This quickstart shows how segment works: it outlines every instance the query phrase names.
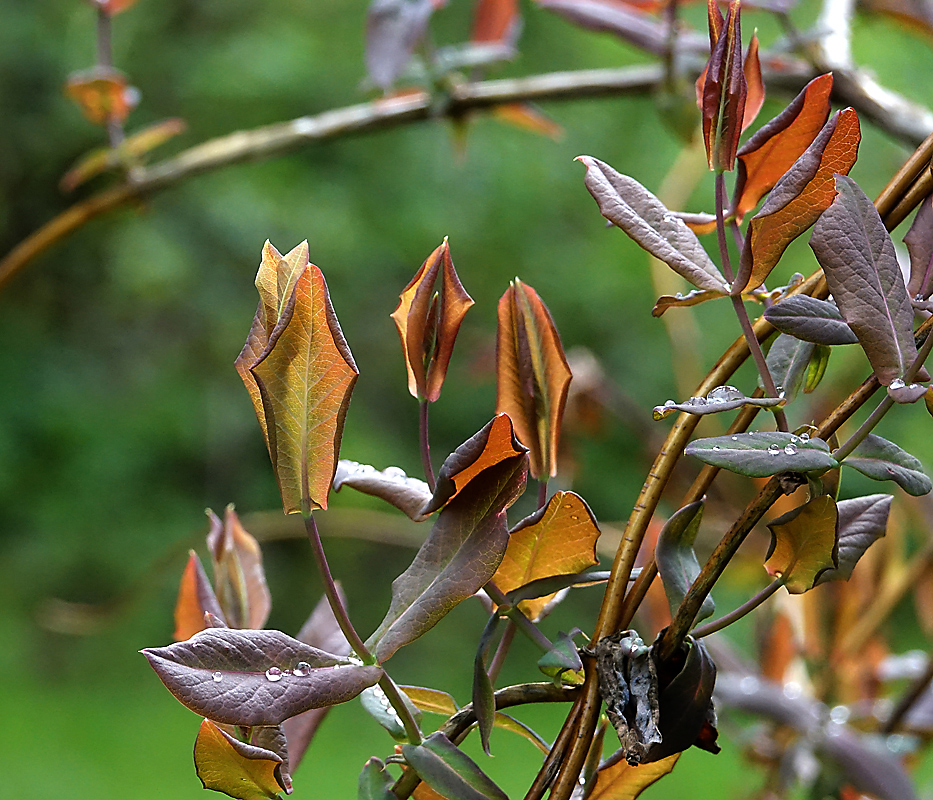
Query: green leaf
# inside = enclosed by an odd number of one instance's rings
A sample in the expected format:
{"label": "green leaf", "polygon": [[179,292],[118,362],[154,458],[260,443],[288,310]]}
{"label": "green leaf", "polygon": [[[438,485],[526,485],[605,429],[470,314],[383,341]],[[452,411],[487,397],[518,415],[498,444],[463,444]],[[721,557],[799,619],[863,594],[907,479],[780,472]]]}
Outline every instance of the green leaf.
{"label": "green leaf", "polygon": [[366,763],[359,777],[357,800],[397,800],[391,790],[393,780],[386,770],[384,762],[372,756]]}
{"label": "green leaf", "polygon": [[436,732],[419,745],[402,745],[402,751],[405,759],[427,785],[449,800],[509,800],[504,792],[465,754],[460,750],[442,733]]}
{"label": "green leaf", "polygon": [[809,364],[804,389],[804,393],[812,393],[820,384],[826,371],[831,353],[831,348],[824,345],[817,345]]}
{"label": "green leaf", "polygon": [[240,800],[263,800],[267,798],[278,798],[278,791],[289,791],[281,773],[284,759],[269,750],[239,741],[209,720],[203,719],[194,747],[194,757],[196,772],[205,788],[224,793]]}
{"label": "green leaf", "polygon": [[822,573],[838,567],[838,544],[837,531],[838,515],[835,501],[828,495],[822,495],[768,523],[772,539],[765,566],[772,576],[783,577],[787,590],[792,594],[800,594],[813,588]]}
{"label": "green leaf", "polygon": [[[382,689],[378,684],[364,690],[359,697],[363,708],[398,742],[409,742],[403,723]],[[399,690],[403,701],[416,722],[420,722],[421,712],[405,694],[402,690]]]}
{"label": "green leaf", "polygon": [[933,487],[929,477],[925,474],[921,462],[892,442],[874,434],[869,434],[863,442],[842,463],[877,481],[893,480],[911,496],[921,496],[930,492]]}
{"label": "green leaf", "polygon": [[871,545],[885,534],[892,499],[892,495],[876,494],[851,499],[838,502],[838,568],[824,571],[817,579],[816,585],[829,581],[849,579],[857,562]]}
{"label": "green leaf", "polygon": [[552,648],[539,659],[538,668],[558,684],[565,672],[578,672],[583,669],[583,665],[572,637],[580,632],[578,628],[568,633],[560,632]]}
{"label": "green leaf", "polygon": [[839,466],[830,454],[828,445],[822,439],[782,432],[757,432],[696,440],[687,446],[685,453],[696,457],[705,463],[751,477],[766,477],[784,472],[804,472],[829,469]]}
{"label": "green leaf", "polygon": [[791,401],[797,396],[804,377],[807,373],[808,365],[814,352],[816,345],[785,334],[780,334],[772,344],[767,357],[767,364],[776,386],[780,387],[779,391],[783,391],[787,401]]}
{"label": "green leaf", "polygon": [[[702,517],[704,501],[698,501],[682,508],[669,518],[659,534],[655,552],[655,558],[672,614],[677,610],[700,571],[700,567],[693,548]],[[697,623],[715,613],[715,605],[712,597],[708,595],[704,600],[699,612],[695,618]]]}
{"label": "green leaf", "polygon": [[490,617],[480,638],[474,660],[474,673],[472,689],[472,702],[483,749],[486,754],[490,756],[489,739],[494,723],[496,709],[493,685],[486,668],[486,659],[500,619],[497,613],[493,613]]}

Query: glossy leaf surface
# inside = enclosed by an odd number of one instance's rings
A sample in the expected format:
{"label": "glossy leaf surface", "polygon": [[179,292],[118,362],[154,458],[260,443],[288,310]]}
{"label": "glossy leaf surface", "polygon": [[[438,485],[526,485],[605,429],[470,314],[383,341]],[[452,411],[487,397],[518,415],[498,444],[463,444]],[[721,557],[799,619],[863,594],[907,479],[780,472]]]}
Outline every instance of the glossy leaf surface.
{"label": "glossy leaf surface", "polygon": [[380,471],[369,465],[346,460],[339,460],[333,483],[334,490],[338,491],[345,485],[363,493],[382,499],[404,512],[413,521],[423,521],[427,517],[420,512],[431,500],[432,494],[427,483],[419,479],[407,476],[405,472],[397,467],[388,467]]}
{"label": "glossy leaf surface", "polygon": [[830,456],[828,444],[817,438],[805,439],[790,433],[776,432],[758,432],[700,439],[690,443],[685,450],[685,454],[695,456],[705,463],[752,477],[765,477],[783,472],[802,472],[835,468],[839,464]]}
{"label": "glossy leaf surface", "polygon": [[920,206],[908,232],[904,237],[904,243],[907,247],[910,259],[910,275],[907,285],[907,291],[910,298],[927,299],[933,292],[933,197],[928,196]]}
{"label": "glossy leaf surface", "polygon": [[[676,613],[677,609],[699,573],[700,568],[694,549],[694,543],[702,520],[703,502],[699,501],[683,507],[669,518],[660,532],[655,549],[655,559],[672,615]],[[715,605],[711,596],[706,596],[696,617],[696,623],[714,614]]]}
{"label": "glossy leaf surface", "polygon": [[772,539],[765,566],[771,576],[784,577],[786,590],[792,594],[800,594],[812,588],[822,573],[838,567],[837,529],[838,515],[835,501],[829,495],[822,495],[768,523]]}
{"label": "glossy leaf surface", "polygon": [[893,480],[905,491],[912,496],[922,496],[933,490],[933,484],[923,469],[921,462],[894,443],[874,434],[869,434],[866,438],[843,463],[872,479],[880,481]]}
{"label": "glossy leaf surface", "polygon": [[786,399],[791,402],[797,395],[808,370],[808,366],[815,351],[816,345],[786,334],[780,334],[774,341],[768,353],[766,361],[770,373],[777,387],[781,387],[778,391],[783,392]]}
{"label": "glossy leaf surface", "polygon": [[891,239],[875,207],[854,181],[840,174],[835,181],[837,196],[815,226],[810,244],[824,271],[830,290],[843,317],[853,330],[866,354],[879,381],[886,386],[904,375],[917,354],[913,333],[913,312]]}
{"label": "glossy leaf surface", "polygon": [[354,665],[346,659],[309,646],[278,631],[260,631],[211,628],[197,634],[189,640],[160,648],[148,648],[142,651],[162,681],[181,703],[197,713],[216,721],[236,725],[277,725],[286,719],[309,709],[333,705],[351,699],[381,678],[382,671],[379,667]]}
{"label": "glossy leaf surface", "polygon": [[260,545],[243,527],[232,506],[227,506],[223,523],[211,510],[207,511],[211,529],[206,539],[212,556],[217,599],[223,611],[223,617],[231,628],[260,629],[264,627],[271,609],[271,597],[266,581]]}
{"label": "glossy leaf surface", "polygon": [[816,585],[829,581],[849,579],[856,564],[868,548],[878,539],[885,535],[892,499],[892,495],[876,494],[841,501],[837,503],[838,519],[838,567],[824,571],[817,578]]}
{"label": "glossy leaf surface", "polygon": [[209,626],[205,622],[205,613],[211,613],[220,620],[224,620],[223,613],[197,554],[192,549],[181,580],[174,614],[175,624],[174,638],[178,641],[185,640]]}
{"label": "glossy leaf surface", "polygon": [[803,295],[793,295],[767,308],[764,313],[765,318],[778,330],[802,340],[823,345],[833,345],[852,344],[858,341],[857,337],[843,317],[835,303]]}
{"label": "glossy leaf surface", "polygon": [[675,413],[680,412],[701,415],[726,412],[746,406],[754,406],[764,408],[783,406],[785,402],[782,398],[764,398],[746,397],[741,391],[731,386],[721,386],[713,389],[705,397],[699,396],[693,397],[683,403],[676,403],[670,400],[663,404],[654,408],[652,413],[655,420],[661,420]]}
{"label": "glossy leaf surface", "polygon": [[446,692],[430,688],[409,686],[403,686],[402,688],[417,708],[423,711],[451,716],[460,709],[451,695]]}
{"label": "glossy leaf surface", "polygon": [[664,776],[671,772],[680,756],[680,752],[657,761],[647,764],[632,766],[622,758],[596,773],[594,786],[587,800],[635,800],[644,790]]}
{"label": "glossy leaf surface", "polygon": [[209,720],[203,719],[194,747],[194,756],[196,771],[205,789],[211,789],[241,800],[259,800],[278,797],[279,791],[288,791],[288,786],[282,775],[283,760],[277,754],[261,747],[239,741]]}
{"label": "glossy leaf surface", "polygon": [[372,756],[366,763],[358,778],[358,787],[357,800],[393,800],[396,796],[392,793],[391,788],[393,782],[391,777],[386,770],[384,762]]}
{"label": "glossy leaf surface", "polygon": [[402,750],[406,760],[428,786],[450,800],[509,800],[503,791],[465,754],[460,750],[442,733],[437,732],[428,737],[421,745],[403,745]]}

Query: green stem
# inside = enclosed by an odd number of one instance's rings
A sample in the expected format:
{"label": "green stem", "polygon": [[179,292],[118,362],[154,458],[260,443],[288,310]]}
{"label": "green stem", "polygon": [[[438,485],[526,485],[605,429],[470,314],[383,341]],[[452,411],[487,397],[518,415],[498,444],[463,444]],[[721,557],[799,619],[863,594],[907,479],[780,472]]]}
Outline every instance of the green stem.
{"label": "green stem", "polygon": [[429,405],[427,400],[422,399],[419,404],[419,438],[422,463],[426,481],[431,491],[434,492],[436,485],[436,481],[432,465],[431,459],[429,437]]}
{"label": "green stem", "polygon": [[743,617],[761,605],[786,583],[786,577],[779,576],[746,602],[731,612],[714,621],[698,627],[693,630],[691,635],[696,639],[702,638],[725,628]]}

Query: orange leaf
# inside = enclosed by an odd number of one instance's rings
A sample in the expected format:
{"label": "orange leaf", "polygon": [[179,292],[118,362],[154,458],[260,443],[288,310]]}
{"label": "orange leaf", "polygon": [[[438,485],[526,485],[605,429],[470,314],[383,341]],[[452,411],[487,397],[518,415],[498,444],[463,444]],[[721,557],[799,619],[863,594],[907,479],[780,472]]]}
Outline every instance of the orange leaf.
{"label": "orange leaf", "polygon": [[358,372],[331,305],[323,273],[307,260],[307,242],[283,257],[267,243],[256,282],[261,302],[244,348],[237,360],[237,367],[248,389],[265,436],[286,513],[310,514],[313,509],[325,507],[335,471],[347,406]]}
{"label": "orange leaf", "polygon": [[835,501],[830,495],[821,495],[769,523],[772,539],[765,566],[771,576],[784,577],[786,590],[792,594],[801,594],[812,588],[820,575],[827,570],[838,566],[838,515]]}
{"label": "orange leaf", "polygon": [[649,786],[672,771],[681,754],[676,753],[658,761],[636,766],[630,765],[623,759],[608,767],[597,772],[595,786],[588,800],[634,800]]}
{"label": "orange leaf", "polygon": [[497,352],[497,412],[510,414],[519,440],[529,448],[530,470],[533,477],[547,479],[557,473],[557,451],[562,416],[572,375],[564,354],[558,333],[548,310],[535,291],[516,278],[500,300],[498,307]]}
{"label": "orange leaf", "polygon": [[708,5],[711,52],[706,71],[701,104],[703,134],[710,169],[720,171],[733,169],[746,104],[747,86],[742,59],[740,15],[740,0],[732,0],[724,22],[714,1]]}
{"label": "orange leaf", "polygon": [[[473,305],[473,301],[464,289],[455,272],[446,237],[444,242],[430,255],[400,296],[399,305],[391,316],[399,332],[408,373],[409,391],[414,396],[434,403],[439,397],[459,328],[466,312]],[[434,289],[439,279],[442,284],[439,292]]]}
{"label": "orange leaf", "polygon": [[474,15],[474,25],[471,41],[476,42],[510,42],[515,39],[519,24],[517,0],[479,0]]}
{"label": "orange leaf", "polygon": [[[511,531],[507,551],[493,579],[499,589],[507,593],[536,579],[579,572],[597,563],[595,548],[600,531],[591,511],[583,499],[574,493],[558,491],[550,499],[547,505],[522,521]],[[554,595],[524,601],[519,604],[523,611],[535,620]]]}
{"label": "orange leaf", "polygon": [[282,758],[270,751],[237,740],[209,720],[203,719],[193,751],[197,775],[205,788],[221,792],[241,800],[260,800],[277,797],[279,792],[288,790],[281,773],[283,762]]}
{"label": "orange leaf", "polygon": [[117,70],[104,67],[96,67],[90,70],[74,73],[69,77],[65,87],[65,94],[77,103],[85,117],[94,124],[104,125],[111,121],[123,122],[139,101],[138,91],[128,85],[125,75]]}
{"label": "orange leaf", "polygon": [[738,170],[736,215],[739,221],[750,211],[804,152],[825,124],[830,112],[830,97],[833,80],[832,74],[828,73],[812,80],[780,114],[760,129],[738,152],[740,164]]}
{"label": "orange leaf", "polygon": [[733,294],[754,289],[764,282],[791,241],[808,229],[832,203],[836,195],[834,174],[847,175],[856,160],[860,136],[858,116],[852,107],[839,112],[827,123],[808,149],[779,181],[761,210],[752,218],[742,255],[740,267],[732,289]]}
{"label": "orange leaf", "polygon": [[564,134],[564,130],[562,126],[555,122],[548,116],[531,105],[526,103],[515,103],[495,107],[494,116],[498,119],[519,128],[544,135],[556,141],[560,140]]}
{"label": "orange leaf", "polygon": [[761,73],[761,68],[759,56],[759,42],[757,33],[753,33],[744,64],[744,72],[747,85],[747,93],[741,131],[744,132],[754,121],[760,111],[765,99],[765,88]]}
{"label": "orange leaf", "polygon": [[220,606],[195,550],[191,550],[180,584],[174,615],[175,625],[174,638],[178,641],[186,640],[198,632],[208,627],[205,621],[205,613],[210,613],[222,620],[224,619]]}
{"label": "orange leaf", "polygon": [[92,2],[98,6],[112,17],[136,4],[137,0],[92,0]]}

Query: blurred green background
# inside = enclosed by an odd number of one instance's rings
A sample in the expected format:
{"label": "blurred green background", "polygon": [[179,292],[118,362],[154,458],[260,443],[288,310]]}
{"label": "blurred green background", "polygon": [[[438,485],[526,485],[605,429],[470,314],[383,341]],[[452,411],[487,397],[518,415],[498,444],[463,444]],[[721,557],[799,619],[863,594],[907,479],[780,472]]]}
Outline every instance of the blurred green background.
{"label": "blurred green background", "polygon": [[[567,348],[585,348],[597,358],[620,399],[643,414],[604,412],[595,427],[578,425],[565,439],[574,485],[604,522],[625,519],[646,472],[646,445],[670,424],[650,422],[650,407],[678,394],[666,328],[649,314],[655,297],[645,257],[620,231],[606,230],[573,157],[590,153],[655,189],[673,168],[683,143],[660,121],[653,97],[549,104],[545,109],[565,131],[559,142],[480,116],[469,120],[464,141],[442,120],[338,141],[264,163],[241,165],[194,179],[137,207],[95,221],[33,263],[0,296],[0,646],[0,786],[8,798],[201,798],[190,757],[199,720],[169,696],[136,650],[171,641],[174,594],[188,547],[203,549],[204,511],[234,502],[243,516],[279,508],[276,486],[248,397],[233,367],[257,303],[252,283],[265,238],[285,252],[304,238],[328,279],[332,300],[361,372],[346,425],[342,455],[381,468],[392,463],[418,475],[417,406],[409,395],[390,311],[420,263],[447,234],[461,279],[477,303],[464,323],[444,393],[431,412],[436,461],[489,420],[494,410],[495,303],[515,274],[535,287],[549,306]],[[360,102],[370,96],[362,89],[365,0],[142,0],[114,23],[114,61],[143,93],[129,130],[174,115],[187,120],[188,131],[157,154],[161,157],[220,134]],[[94,63],[94,12],[83,0],[0,1],[0,251],[4,252],[72,202],[57,190],[58,180],[77,158],[104,140],[61,93],[67,74]],[[354,797],[357,773],[368,755],[388,755],[391,742],[354,702],[332,712],[296,777],[295,797]],[[496,76],[638,63],[644,56],[612,37],[586,33],[527,3],[520,57]],[[472,601],[392,662],[397,681],[445,687],[462,703],[468,700],[473,649],[485,615]],[[372,630],[385,611],[392,579],[413,556],[407,547],[333,537],[325,542],[361,632]],[[927,38],[875,17],[857,19],[854,52],[889,86],[933,106],[933,59]],[[263,546],[274,603],[269,625],[294,633],[322,592],[304,541],[278,537]],[[732,797],[750,786],[727,735],[721,757],[689,751],[673,775],[645,797]],[[723,306],[708,305],[692,314],[693,333],[680,343],[692,356],[680,369],[688,381],[738,334]],[[509,793],[518,797],[540,763],[529,744],[496,732],[493,759],[481,762]],[[861,160],[852,174],[874,196],[910,150],[865,126]],[[923,408],[909,407],[885,423],[884,432],[908,438],[916,455],[933,466],[933,442]],[[440,45],[466,39],[472,3],[457,0],[436,15],[432,35]],[[599,594],[590,589],[545,622],[548,632],[591,626]],[[866,362],[853,350],[834,356],[827,381],[837,381],[836,398],[866,374]],[[519,641],[502,679],[536,680],[532,651]],[[518,714],[552,738],[562,715],[552,707]],[[780,277],[815,267],[805,242],[796,243]],[[345,491],[331,500],[334,511],[379,507]],[[688,210],[711,210],[711,181],[704,175]],[[773,39],[777,27],[764,14],[747,14],[746,25]],[[805,422],[820,412],[805,400],[795,418]],[[760,119],[772,117],[788,97],[769,100]],[[755,378],[744,369],[735,382],[750,389]],[[852,479],[848,491],[880,490]],[[793,14],[806,22],[815,12],[805,5]]]}

